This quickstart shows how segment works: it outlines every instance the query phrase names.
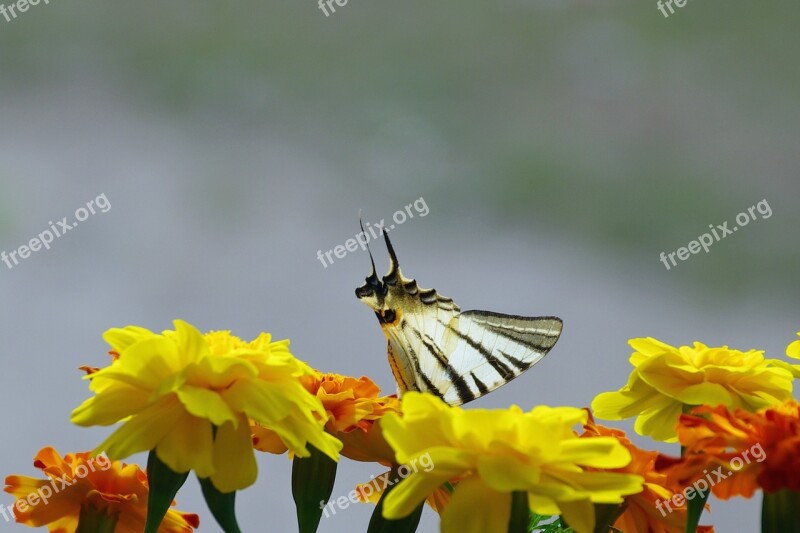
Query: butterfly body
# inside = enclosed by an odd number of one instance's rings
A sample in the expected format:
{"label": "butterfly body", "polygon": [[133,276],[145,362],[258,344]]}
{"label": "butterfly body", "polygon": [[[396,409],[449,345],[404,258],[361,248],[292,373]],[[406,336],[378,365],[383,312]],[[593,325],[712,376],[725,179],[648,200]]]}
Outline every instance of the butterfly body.
{"label": "butterfly body", "polygon": [[539,361],[558,340],[563,322],[557,317],[525,317],[481,311],[462,311],[451,299],[439,294],[433,289],[420,289],[414,279],[405,278],[400,271],[396,256],[388,237],[384,234],[390,256],[390,269],[388,274],[379,280],[373,268],[364,285],[356,289],[356,296],[375,312],[388,343],[389,363],[401,394],[409,390],[432,393],[452,405],[459,405],[473,400],[510,381]]}

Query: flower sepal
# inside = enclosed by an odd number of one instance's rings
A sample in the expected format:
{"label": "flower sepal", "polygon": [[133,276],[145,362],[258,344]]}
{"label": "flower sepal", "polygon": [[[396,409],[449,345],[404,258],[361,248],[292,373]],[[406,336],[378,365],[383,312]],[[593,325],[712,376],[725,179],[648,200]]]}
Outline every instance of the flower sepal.
{"label": "flower sepal", "polygon": [[235,514],[235,501],[236,491],[224,493],[215,487],[210,478],[202,478],[198,477],[202,492],[207,505],[212,514],[218,523],[226,533],[240,533],[240,529],[237,522]]}
{"label": "flower sepal", "polygon": [[144,533],[157,533],[163,519],[170,507],[178,491],[183,485],[188,476],[188,472],[182,473],[176,473],[158,458],[155,450],[151,450],[148,456],[147,469],[147,477],[149,486],[147,516]]}
{"label": "flower sepal", "polygon": [[307,457],[294,456],[292,470],[292,492],[296,507],[298,523],[298,532],[303,533],[316,533],[324,508],[328,501],[332,492],[336,476],[338,463],[316,448],[309,444],[308,449],[311,455]]}
{"label": "flower sepal", "polygon": [[687,509],[687,516],[686,533],[695,533],[698,529],[701,516],[705,509],[706,503],[711,492],[709,489],[696,491],[696,497],[692,499],[688,499],[686,503]]}

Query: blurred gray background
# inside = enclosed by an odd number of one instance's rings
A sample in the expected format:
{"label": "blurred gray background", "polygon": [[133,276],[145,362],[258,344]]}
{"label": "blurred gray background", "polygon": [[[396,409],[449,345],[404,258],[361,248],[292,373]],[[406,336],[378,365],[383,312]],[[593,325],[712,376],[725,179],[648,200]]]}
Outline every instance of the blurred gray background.
{"label": "blurred gray background", "polygon": [[[30,464],[38,448],[51,444],[62,452],[92,449],[110,430],[71,427],[69,412],[89,395],[77,366],[108,362],[101,334],[108,327],[137,324],[161,331],[179,316],[204,329],[229,329],[246,338],[265,330],[292,340],[293,354],[326,371],[370,376],[388,393],[395,390],[376,317],[352,294],[368,272],[368,257],[360,249],[324,269],[316,256],[356,235],[360,208],[366,222],[378,222],[422,196],[430,211],[392,230],[393,241],[405,273],[455,299],[464,308],[530,315],[559,315],[566,323],[561,341],[537,368],[471,406],[588,405],[597,393],[622,387],[629,372],[627,338],[651,335],[674,345],[700,341],[765,350],[779,358],[799,328],[797,271],[800,264],[797,206],[800,128],[797,3],[709,2],[692,0],[666,20],[652,1],[351,1],[326,18],[313,0],[274,2],[149,1],[122,3],[52,0],[0,25],[0,250],[12,251],[102,193],[112,205],[10,270],[0,262],[3,420],[0,473],[39,474]],[[244,531],[296,531],[287,457],[259,455],[259,483],[238,495],[238,515]],[[774,215],[751,224],[668,271],[658,259],[766,198]],[[704,520],[722,533],[758,530],[760,498],[715,502]],[[322,521],[321,532],[364,532],[373,507],[361,504]],[[202,531],[218,531],[192,478],[178,496],[179,509],[200,513]],[[382,467],[343,461],[333,496],[341,496]],[[427,509],[420,532],[437,531],[437,518]],[[380,271],[386,268],[385,247],[373,246]]]}

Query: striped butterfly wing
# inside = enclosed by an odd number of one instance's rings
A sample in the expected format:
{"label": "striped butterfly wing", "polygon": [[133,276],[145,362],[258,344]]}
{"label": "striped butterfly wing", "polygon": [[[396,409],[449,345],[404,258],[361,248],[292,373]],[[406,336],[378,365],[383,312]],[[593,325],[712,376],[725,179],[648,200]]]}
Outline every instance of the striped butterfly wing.
{"label": "striped butterfly wing", "polygon": [[463,379],[448,362],[448,356],[441,347],[440,342],[446,328],[443,324],[451,322],[459,313],[459,307],[450,299],[439,295],[431,289],[425,292],[424,300],[406,299],[402,315],[396,324],[384,327],[384,332],[389,340],[388,353],[390,364],[401,392],[412,390],[427,392],[443,397],[445,388],[451,383],[456,383],[458,387],[462,387]]}
{"label": "striped butterfly wing", "polygon": [[452,318],[444,328],[439,344],[443,352],[448,354],[448,364],[463,378],[464,384],[453,382],[443,388],[442,394],[443,400],[452,405],[459,405],[488,393],[514,379],[542,359],[556,343],[562,330],[562,321],[556,317],[526,317],[481,311],[465,311]]}
{"label": "striped butterfly wing", "polygon": [[450,405],[459,405],[473,400],[507,383],[541,360],[557,341],[562,329],[561,319],[554,317],[525,317],[480,311],[458,312],[458,307],[448,299],[437,295],[436,305],[420,306],[407,310],[397,325],[385,329],[389,338],[389,361],[401,391],[414,390],[429,392],[438,396]]}

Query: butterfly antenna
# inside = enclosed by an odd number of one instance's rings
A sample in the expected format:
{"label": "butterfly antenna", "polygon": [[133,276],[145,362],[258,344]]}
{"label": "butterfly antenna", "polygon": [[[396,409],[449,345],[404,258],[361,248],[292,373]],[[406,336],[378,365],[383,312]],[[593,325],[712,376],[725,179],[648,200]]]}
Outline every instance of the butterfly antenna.
{"label": "butterfly antenna", "polygon": [[383,234],[387,248],[390,258],[390,269],[388,273],[384,278],[384,281],[388,280],[397,279],[399,272],[399,263],[395,251],[393,247],[386,231],[382,229]]}
{"label": "butterfly antenna", "polygon": [[[367,241],[365,243],[370,258],[372,270],[370,276],[377,278],[377,274],[373,257]],[[363,223],[361,215],[361,210],[359,210],[359,221],[362,233],[366,239],[368,238],[363,226]]]}

